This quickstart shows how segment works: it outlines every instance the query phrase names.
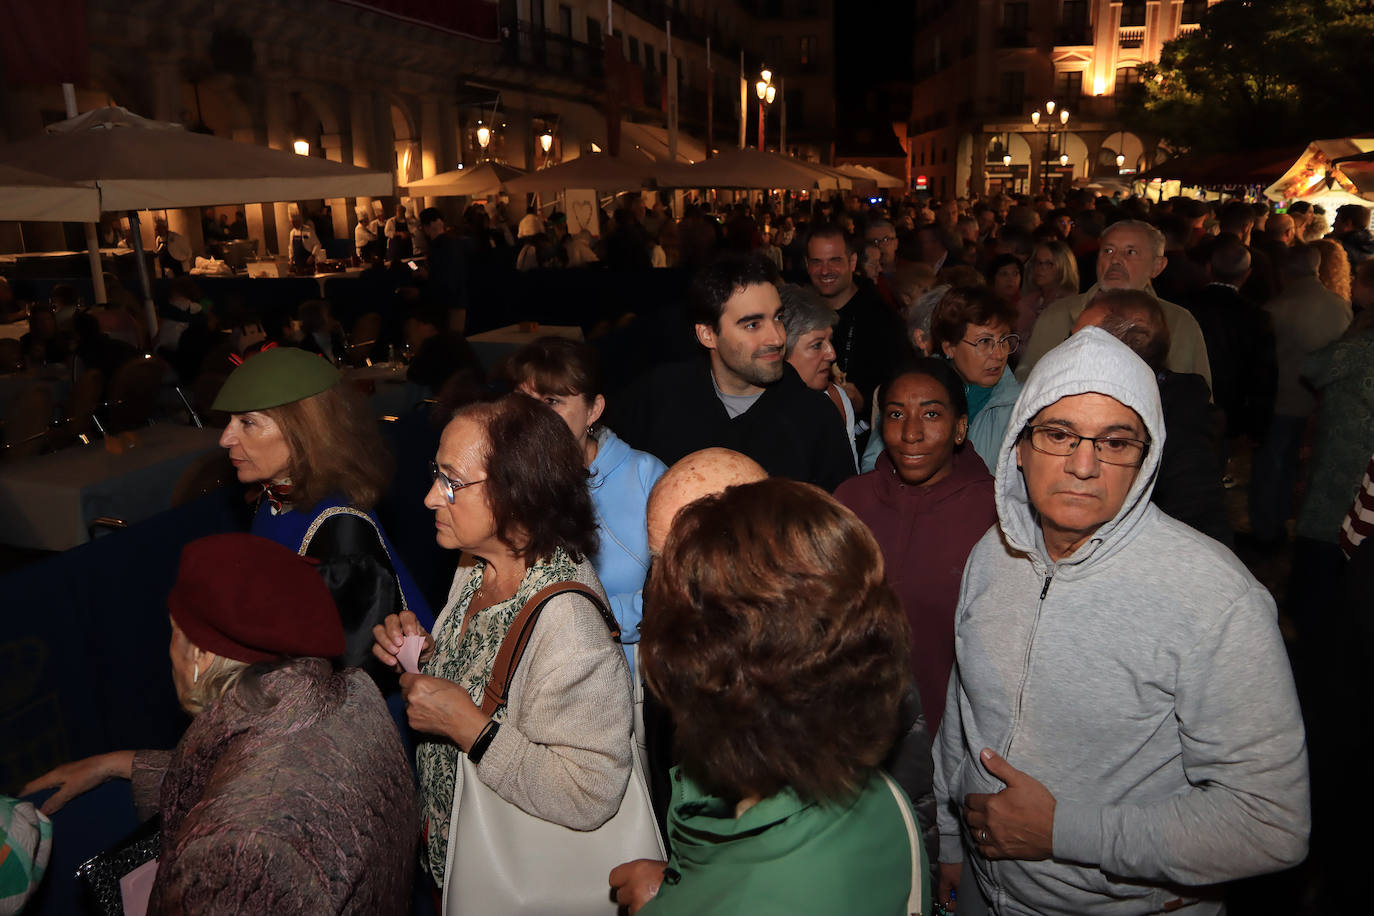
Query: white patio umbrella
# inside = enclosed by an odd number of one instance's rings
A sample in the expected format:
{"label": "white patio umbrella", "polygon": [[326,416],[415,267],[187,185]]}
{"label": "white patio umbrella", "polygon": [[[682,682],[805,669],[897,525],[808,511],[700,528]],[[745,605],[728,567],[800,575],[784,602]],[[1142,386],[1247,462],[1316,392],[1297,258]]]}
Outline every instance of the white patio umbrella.
{"label": "white patio umbrella", "polygon": [[391,174],[187,131],[180,125],[146,119],[119,107],[96,109],[47,127],[43,135],[0,146],[0,166],[11,166],[70,182],[93,183],[99,193],[101,211],[128,211],[150,325],[155,331],[156,319],[143,257],[137,210],[177,208],[258,201],[390,195],[394,190]]}
{"label": "white patio umbrella", "polygon": [[487,162],[474,167],[452,170],[412,182],[406,186],[408,196],[414,197],[481,196],[503,189],[507,183],[526,174],[524,170],[502,164]]}
{"label": "white patio umbrella", "polygon": [[0,166],[0,220],[21,220],[75,222],[93,222],[98,220],[100,212],[99,193],[93,182],[80,183],[63,181],[22,169]]}
{"label": "white patio umbrella", "polygon": [[874,183],[877,187],[887,189],[905,187],[906,182],[900,178],[867,165],[847,163],[836,167],[836,170],[857,180]]}

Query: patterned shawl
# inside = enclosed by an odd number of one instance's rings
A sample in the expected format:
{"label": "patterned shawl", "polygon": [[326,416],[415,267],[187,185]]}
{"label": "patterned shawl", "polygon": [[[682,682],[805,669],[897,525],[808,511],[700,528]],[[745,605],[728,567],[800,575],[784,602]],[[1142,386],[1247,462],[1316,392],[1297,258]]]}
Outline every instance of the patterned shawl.
{"label": "patterned shawl", "polygon": [[[494,663],[510,624],[529,598],[549,585],[574,579],[578,568],[563,549],[559,548],[530,567],[512,598],[477,611],[463,632],[463,621],[473,594],[481,587],[486,563],[479,559],[475,569],[433,632],[435,651],[422,670],[424,674],[444,678],[466,688],[474,703],[480,706]],[[447,859],[448,835],[461,751],[448,740],[432,738],[420,742],[417,754],[429,871],[438,886],[442,888]],[[505,708],[500,708],[492,718],[498,722],[504,720]]]}

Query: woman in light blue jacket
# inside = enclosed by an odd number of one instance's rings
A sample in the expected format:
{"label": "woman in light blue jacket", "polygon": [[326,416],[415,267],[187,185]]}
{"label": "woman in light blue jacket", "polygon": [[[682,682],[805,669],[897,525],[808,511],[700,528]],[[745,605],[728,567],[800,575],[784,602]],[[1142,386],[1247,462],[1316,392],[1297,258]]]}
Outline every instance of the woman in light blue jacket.
{"label": "woman in light blue jacket", "polygon": [[645,509],[650,491],[667,467],[650,453],[632,449],[609,429],[596,427],[605,407],[598,356],[593,348],[582,342],[549,335],[531,342],[511,357],[508,373],[517,389],[548,404],[566,421],[581,449],[591,475],[589,485],[598,523],[601,544],[592,561],[622,630],[621,642],[633,672],[633,645],[639,641],[639,624],[643,614],[642,590],[649,562]]}

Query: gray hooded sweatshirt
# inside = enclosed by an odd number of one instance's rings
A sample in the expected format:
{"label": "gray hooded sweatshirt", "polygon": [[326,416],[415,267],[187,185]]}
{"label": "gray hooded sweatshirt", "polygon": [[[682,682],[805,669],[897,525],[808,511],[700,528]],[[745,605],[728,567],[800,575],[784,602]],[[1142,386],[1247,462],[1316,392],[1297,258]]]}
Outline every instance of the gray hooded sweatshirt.
{"label": "gray hooded sweatshirt", "polygon": [[[978,755],[988,747],[1045,785],[1056,799],[1052,858],[1043,861],[993,860],[970,854],[961,881],[975,880],[997,914],[1145,914],[1184,904],[1190,913],[1221,912],[1221,905],[1188,889],[1292,866],[1306,856],[1310,811],[1304,728],[1272,598],[1233,555],[1219,544],[1159,511],[1149,500],[1165,435],[1157,386],[1151,371],[1126,346],[1099,329],[1089,327],[1054,349],[1036,366],[1020,396],[1001,449],[996,476],[997,525],[980,540],[968,559],[956,615],[956,666],[935,751],[941,862],[964,862],[964,826],[959,810],[966,793],[996,793],[1006,786],[987,772]],[[1014,454],[1020,431],[1040,410],[1066,396],[1103,393],[1136,410],[1153,442],[1120,511],[1067,558],[1051,563]]]}

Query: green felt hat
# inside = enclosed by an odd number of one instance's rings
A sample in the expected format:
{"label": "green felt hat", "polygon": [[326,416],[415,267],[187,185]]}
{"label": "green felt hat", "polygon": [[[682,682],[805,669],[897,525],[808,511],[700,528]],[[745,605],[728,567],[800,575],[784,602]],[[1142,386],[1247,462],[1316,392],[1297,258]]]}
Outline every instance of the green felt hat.
{"label": "green felt hat", "polygon": [[250,356],[230,374],[212,405],[214,410],[232,413],[242,413],[270,408],[302,400],[327,390],[340,381],[341,373],[321,355],[290,347],[275,347]]}

